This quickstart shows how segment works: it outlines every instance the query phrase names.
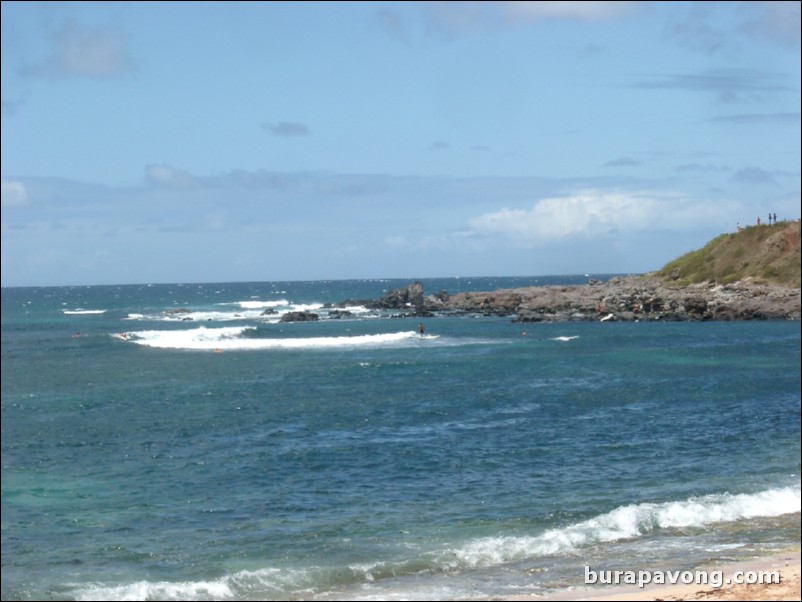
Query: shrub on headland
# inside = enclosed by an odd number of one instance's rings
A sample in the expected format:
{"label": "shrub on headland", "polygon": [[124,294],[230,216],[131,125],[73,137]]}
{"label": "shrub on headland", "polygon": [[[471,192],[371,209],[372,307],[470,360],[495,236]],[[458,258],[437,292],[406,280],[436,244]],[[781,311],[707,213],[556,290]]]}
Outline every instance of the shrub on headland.
{"label": "shrub on headland", "polygon": [[680,285],[689,285],[707,281],[723,284],[749,279],[764,283],[799,288],[800,284],[800,221],[793,221],[768,225],[748,227],[736,232],[718,236],[702,248],[685,254],[651,275],[674,281]]}

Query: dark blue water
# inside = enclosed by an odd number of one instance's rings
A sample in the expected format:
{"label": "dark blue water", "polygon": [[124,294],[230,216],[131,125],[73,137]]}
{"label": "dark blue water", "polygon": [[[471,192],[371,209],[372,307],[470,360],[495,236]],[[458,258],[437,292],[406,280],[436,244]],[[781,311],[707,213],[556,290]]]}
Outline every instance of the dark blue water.
{"label": "dark blue water", "polygon": [[[416,335],[417,321],[355,309],[351,317],[334,319],[325,303],[378,297],[401,280],[2,289],[2,599],[447,599],[548,592],[582,586],[583,566],[642,569],[682,567],[767,553],[799,544],[800,476],[800,324],[796,322],[688,323],[569,323],[520,326],[500,317],[441,317],[426,319],[426,338]],[[584,281],[586,277],[554,279],[449,279],[424,282],[428,293]],[[279,323],[280,315],[295,308],[313,310],[323,318],[315,323]]]}

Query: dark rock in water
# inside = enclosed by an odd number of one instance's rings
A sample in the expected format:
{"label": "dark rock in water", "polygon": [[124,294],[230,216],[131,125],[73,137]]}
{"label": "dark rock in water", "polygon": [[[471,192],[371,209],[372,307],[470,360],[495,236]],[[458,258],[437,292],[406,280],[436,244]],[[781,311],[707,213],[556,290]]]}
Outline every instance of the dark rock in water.
{"label": "dark rock in water", "polygon": [[318,314],[306,311],[297,311],[293,312],[289,312],[285,314],[280,318],[279,322],[298,322],[315,321],[319,320]]}
{"label": "dark rock in water", "polygon": [[271,308],[267,308],[259,315],[263,316],[274,315],[278,313],[275,309]]}
{"label": "dark rock in water", "polygon": [[333,319],[337,319],[350,318],[354,317],[353,312],[345,310],[331,310],[328,314],[328,318]]}
{"label": "dark rock in water", "polygon": [[419,282],[415,282],[404,287],[390,290],[380,299],[376,301],[373,307],[383,309],[401,309],[418,308],[423,307],[424,303],[423,285]]}
{"label": "dark rock in water", "polygon": [[[418,310],[424,307],[426,300],[424,299],[423,286],[421,282],[415,282],[403,287],[389,290],[384,296],[378,299],[361,300],[349,299],[336,304],[337,307],[343,308],[353,306],[362,306],[370,309],[383,310],[391,310],[395,309],[406,310]],[[440,294],[448,295],[444,292]]]}

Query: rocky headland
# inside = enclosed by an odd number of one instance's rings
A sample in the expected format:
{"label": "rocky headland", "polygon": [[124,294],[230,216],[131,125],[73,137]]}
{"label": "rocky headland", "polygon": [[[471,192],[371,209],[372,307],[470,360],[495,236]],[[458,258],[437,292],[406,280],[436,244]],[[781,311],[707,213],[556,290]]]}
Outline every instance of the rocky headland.
{"label": "rocky headland", "polygon": [[436,315],[480,314],[510,317],[515,322],[602,321],[626,321],[789,320],[800,320],[800,289],[750,282],[737,282],[729,284],[704,283],[674,288],[657,278],[639,276],[613,277],[607,282],[592,279],[585,285],[561,286],[540,286],[482,292],[464,292],[451,295],[444,291],[433,295],[425,295],[420,281],[391,291],[379,300],[345,301],[343,306],[360,305],[379,310],[396,310],[398,317],[430,317]]}
{"label": "rocky headland", "polygon": [[605,282],[591,278],[587,284],[568,286],[541,286],[481,292],[460,292],[452,295],[445,291],[427,295],[420,281],[389,291],[380,299],[342,302],[339,306],[360,305],[379,310],[395,310],[400,317],[426,317],[436,315],[480,314],[511,317],[516,322],[601,321],[673,321],[800,320],[800,222],[788,222],[773,226],[750,228],[714,239],[703,249],[688,254],[652,274],[612,278]]}

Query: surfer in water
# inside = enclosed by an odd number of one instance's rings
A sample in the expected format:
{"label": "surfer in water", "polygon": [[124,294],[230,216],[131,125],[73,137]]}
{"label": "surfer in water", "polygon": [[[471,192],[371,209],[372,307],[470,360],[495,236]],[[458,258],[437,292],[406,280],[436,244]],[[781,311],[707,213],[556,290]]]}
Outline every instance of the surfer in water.
{"label": "surfer in water", "polygon": [[422,322],[418,324],[418,332],[419,336],[424,336],[425,330],[424,324]]}

